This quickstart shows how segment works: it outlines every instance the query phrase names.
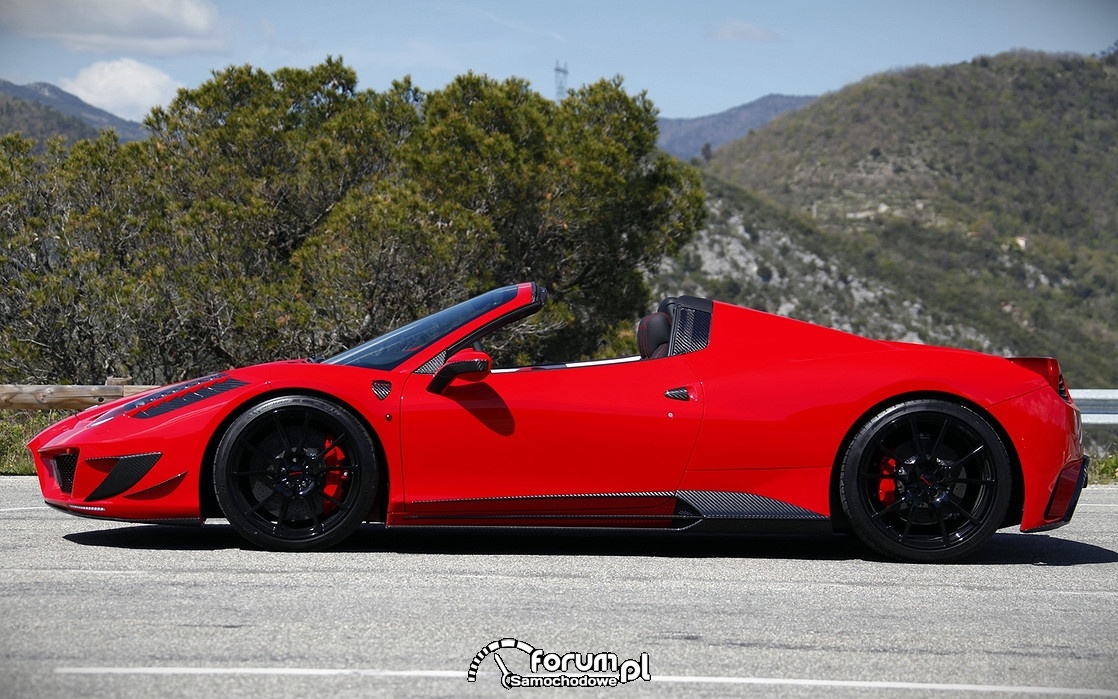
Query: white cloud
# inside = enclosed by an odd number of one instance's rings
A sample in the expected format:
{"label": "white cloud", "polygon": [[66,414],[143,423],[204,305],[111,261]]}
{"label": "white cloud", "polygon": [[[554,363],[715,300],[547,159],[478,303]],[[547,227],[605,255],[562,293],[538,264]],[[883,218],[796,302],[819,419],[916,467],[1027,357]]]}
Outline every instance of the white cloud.
{"label": "white cloud", "polygon": [[748,22],[737,19],[730,19],[725,21],[711,32],[711,37],[717,40],[723,41],[768,42],[775,41],[779,38],[776,33],[768,29],[758,27]]}
{"label": "white cloud", "polygon": [[187,53],[212,53],[224,50],[226,41],[217,9],[209,0],[4,0],[4,8],[0,15],[0,27],[17,34],[55,40],[68,50],[92,52],[126,52],[157,56],[181,55]]}
{"label": "white cloud", "polygon": [[59,86],[90,104],[121,117],[135,121],[141,121],[153,106],[168,104],[182,85],[173,80],[169,75],[153,67],[128,58],[95,63],[82,69],[74,79],[61,79]]}

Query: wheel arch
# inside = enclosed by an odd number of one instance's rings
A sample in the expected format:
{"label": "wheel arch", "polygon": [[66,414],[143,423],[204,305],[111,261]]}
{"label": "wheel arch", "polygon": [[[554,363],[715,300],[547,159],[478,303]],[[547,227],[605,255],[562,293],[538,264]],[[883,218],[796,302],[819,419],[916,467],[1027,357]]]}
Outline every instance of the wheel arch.
{"label": "wheel arch", "polygon": [[1010,501],[1003,527],[1020,523],[1024,505],[1024,481],[1019,456],[1010,435],[992,413],[976,403],[956,394],[933,391],[923,391],[899,394],[878,402],[859,415],[845,434],[834,456],[829,481],[829,496],[832,524],[836,531],[849,531],[849,525],[840,500],[839,485],[843,460],[857,434],[868,422],[887,408],[914,400],[939,400],[952,403],[971,410],[984,419],[996,433],[1008,455],[1012,474],[1012,484]]}
{"label": "wheel arch", "polygon": [[345,410],[364,427],[372,438],[376,458],[382,466],[378,471],[377,493],[372,510],[368,516],[368,520],[386,516],[388,492],[388,465],[381,437],[366,417],[351,405],[330,394],[306,388],[288,388],[269,391],[251,397],[239,405],[224,418],[210,436],[203,453],[199,481],[199,499],[202,517],[222,517],[223,513],[218,503],[214,483],[214,469],[216,454],[220,441],[231,425],[242,414],[271,399],[290,396],[305,396],[323,400]]}

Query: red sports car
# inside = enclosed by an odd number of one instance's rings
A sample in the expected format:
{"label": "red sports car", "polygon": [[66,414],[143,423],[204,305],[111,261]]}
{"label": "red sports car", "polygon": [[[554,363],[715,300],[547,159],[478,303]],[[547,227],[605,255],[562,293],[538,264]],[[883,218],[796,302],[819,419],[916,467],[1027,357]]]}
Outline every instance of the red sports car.
{"label": "red sports car", "polygon": [[882,555],[913,561],[943,561],[971,553],[999,528],[1018,524],[1023,531],[1049,530],[1069,522],[1087,475],[1078,414],[1055,359],[997,357],[966,351],[875,340],[694,296],[666,299],[638,324],[639,357],[495,369],[483,346],[488,335],[541,309],[547,292],[532,282],[492,290],[323,361],[287,361],[226,371],[87,410],[46,429],[30,442],[45,502],[73,514],[141,522],[194,522],[221,516],[253,544],[269,549],[308,550],[338,544],[364,522],[382,522],[388,527],[473,526],[639,528],[704,532],[852,532]]}

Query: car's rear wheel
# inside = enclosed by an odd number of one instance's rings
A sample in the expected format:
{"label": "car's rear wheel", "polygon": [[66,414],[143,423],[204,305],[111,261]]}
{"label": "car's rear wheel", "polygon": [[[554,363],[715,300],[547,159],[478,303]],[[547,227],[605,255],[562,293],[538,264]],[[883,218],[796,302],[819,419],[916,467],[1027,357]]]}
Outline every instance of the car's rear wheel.
{"label": "car's rear wheel", "polygon": [[841,503],[855,533],[870,547],[895,559],[928,562],[949,560],[965,556],[984,544],[1005,519],[1012,488],[1009,456],[998,434],[982,416],[961,405],[941,400],[915,400],[891,406],[870,419],[854,437],[842,463],[839,486]]}
{"label": "car's rear wheel", "polygon": [[329,547],[351,535],[372,508],[377,486],[376,452],[367,429],[346,410],[328,401],[310,396],[283,396],[268,400],[246,411],[231,424],[218,445],[214,468],[215,491],[222,511],[234,529],[254,544],[272,550],[309,550]]}

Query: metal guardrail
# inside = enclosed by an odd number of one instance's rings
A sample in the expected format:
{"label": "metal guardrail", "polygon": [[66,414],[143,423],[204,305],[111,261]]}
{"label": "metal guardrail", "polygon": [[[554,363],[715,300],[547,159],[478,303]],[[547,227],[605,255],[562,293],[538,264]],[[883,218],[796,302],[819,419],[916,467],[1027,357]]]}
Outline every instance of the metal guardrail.
{"label": "metal guardrail", "polygon": [[1118,390],[1106,389],[1071,389],[1071,394],[1082,414],[1082,422],[1086,425],[1118,425]]}
{"label": "metal guardrail", "polygon": [[[155,388],[151,386],[115,385],[71,386],[34,386],[0,385],[0,410],[7,409],[34,410],[39,409],[81,409]],[[1082,422],[1086,425],[1118,425],[1118,389],[1072,389],[1071,393],[1082,414]]]}

